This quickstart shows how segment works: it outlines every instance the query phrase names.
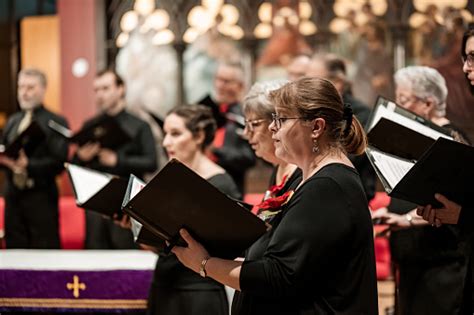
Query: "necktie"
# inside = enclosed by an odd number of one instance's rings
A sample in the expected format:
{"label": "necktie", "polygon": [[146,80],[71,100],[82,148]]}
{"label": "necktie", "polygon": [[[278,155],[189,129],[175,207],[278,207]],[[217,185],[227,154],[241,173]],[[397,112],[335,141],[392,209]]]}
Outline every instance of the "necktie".
{"label": "necktie", "polygon": [[24,116],[20,122],[18,126],[17,133],[17,135],[21,134],[23,131],[27,129],[27,128],[31,123],[33,114],[32,110],[27,110],[29,111],[25,111],[25,115]]}
{"label": "necktie", "polygon": [[[26,170],[24,170],[19,172],[15,171],[13,173],[13,182],[16,187],[20,189],[24,189],[28,187],[32,187],[32,180],[28,178],[28,174]],[[33,110],[27,110],[29,111],[25,111],[25,115],[24,116],[20,122],[16,133],[17,135],[21,134],[24,130],[26,130],[31,123],[33,114]]]}

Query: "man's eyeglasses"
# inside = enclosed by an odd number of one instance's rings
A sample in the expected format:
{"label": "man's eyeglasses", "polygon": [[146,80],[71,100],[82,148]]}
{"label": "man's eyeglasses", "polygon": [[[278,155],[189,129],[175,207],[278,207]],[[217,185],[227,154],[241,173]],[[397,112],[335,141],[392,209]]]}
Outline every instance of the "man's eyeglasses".
{"label": "man's eyeglasses", "polygon": [[267,120],[268,119],[255,119],[253,120],[245,120],[245,129],[249,132],[254,132],[255,128],[257,128],[262,125],[263,122]]}
{"label": "man's eyeglasses", "polygon": [[474,52],[470,52],[470,53],[466,55],[466,57],[463,56],[462,59],[463,64],[467,63],[467,66],[472,67],[474,67]]}
{"label": "man's eyeglasses", "polygon": [[305,119],[307,118],[301,117],[281,117],[277,114],[276,113],[272,113],[272,121],[276,129],[279,130],[284,122],[291,119]]}

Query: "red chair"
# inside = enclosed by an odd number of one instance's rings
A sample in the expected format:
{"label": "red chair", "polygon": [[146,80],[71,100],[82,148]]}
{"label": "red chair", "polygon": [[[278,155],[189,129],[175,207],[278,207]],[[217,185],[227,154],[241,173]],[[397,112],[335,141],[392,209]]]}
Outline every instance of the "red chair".
{"label": "red chair", "polygon": [[[84,245],[85,233],[85,217],[84,210],[76,206],[74,198],[75,197],[65,196],[60,198],[59,203],[59,229],[61,245],[62,249],[82,249]],[[0,231],[3,232],[4,226],[4,199],[0,197]],[[2,241],[0,248],[4,248]]]}
{"label": "red chair", "polygon": [[[391,274],[391,259],[389,242],[386,237],[375,237],[374,241],[374,245],[376,261],[377,280],[384,280],[388,278]],[[387,207],[390,202],[390,197],[384,192],[376,192],[375,196],[369,203],[370,209],[374,211],[379,209],[383,207]],[[388,227],[381,225],[376,225],[374,228],[375,233],[379,233]]]}

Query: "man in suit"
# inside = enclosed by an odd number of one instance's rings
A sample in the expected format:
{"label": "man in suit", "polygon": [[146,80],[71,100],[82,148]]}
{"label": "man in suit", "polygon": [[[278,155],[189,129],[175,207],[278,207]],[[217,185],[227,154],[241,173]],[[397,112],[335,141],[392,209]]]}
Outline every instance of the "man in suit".
{"label": "man in suit", "polygon": [[213,90],[211,93],[198,103],[210,107],[216,120],[218,129],[216,133],[214,141],[209,153],[212,159],[226,170],[231,175],[242,194],[244,191],[244,186],[245,174],[248,169],[255,164],[255,156],[249,144],[243,137],[243,129],[245,122],[240,102],[244,88],[244,73],[240,63],[222,62],[218,66],[214,77]]}
{"label": "man in suit", "polygon": [[19,135],[35,120],[45,135],[38,143],[29,144],[29,150],[21,150],[17,158],[4,155],[0,156],[0,162],[6,169],[5,198],[5,239],[7,248],[60,249],[58,202],[58,190],[55,178],[63,169],[63,165],[67,158],[68,147],[65,139],[48,127],[48,122],[52,120],[67,128],[67,123],[64,118],[49,111],[43,105],[47,85],[46,76],[42,72],[36,69],[25,69],[19,72],[18,81],[18,99],[21,110],[10,117],[3,132],[3,144],[7,146]]}
{"label": "man in suit", "polygon": [[[77,164],[108,173],[128,178],[131,173],[142,178],[146,173],[155,172],[157,165],[155,143],[151,129],[146,122],[127,112],[125,100],[125,85],[120,76],[112,70],[106,70],[98,73],[94,81],[94,89],[96,102],[100,111],[98,115],[84,123],[83,128],[86,128],[107,116],[113,117],[124,131],[130,136],[130,140],[113,149],[103,148],[96,142],[89,142],[78,148],[72,162]],[[130,230],[121,228],[110,220],[90,211],[86,211],[86,235],[85,248],[90,249],[131,249],[136,247]]]}

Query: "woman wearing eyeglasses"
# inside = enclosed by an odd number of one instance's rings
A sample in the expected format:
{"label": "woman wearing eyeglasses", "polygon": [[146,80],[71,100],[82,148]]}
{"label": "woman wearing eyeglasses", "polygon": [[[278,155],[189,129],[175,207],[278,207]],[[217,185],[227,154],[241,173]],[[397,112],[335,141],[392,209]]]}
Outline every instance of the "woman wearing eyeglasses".
{"label": "woman wearing eyeglasses", "polygon": [[349,108],[345,107],[338,92],[329,81],[318,78],[302,78],[270,93],[269,99],[275,106],[275,114],[269,128],[272,132],[276,156],[283,161],[297,165],[302,171],[302,180],[289,200],[271,222],[273,227],[250,247],[243,262],[210,257],[207,251],[184,230],[180,232],[189,247],[176,247],[172,250],[183,264],[191,269],[236,289],[232,309],[232,314],[377,314],[377,295],[372,225],[365,195],[359,176],[347,156],[348,152],[362,154],[366,145],[366,138],[362,127]]}
{"label": "woman wearing eyeglasses", "polygon": [[[264,201],[273,198],[281,196],[290,190],[290,188],[301,181],[301,171],[296,165],[288,163],[282,160],[275,155],[275,148],[271,132],[268,128],[272,120],[272,115],[275,110],[273,103],[271,103],[268,97],[270,92],[283,86],[288,81],[269,81],[261,83],[255,83],[250,90],[244,99],[243,104],[243,108],[246,119],[244,133],[249,143],[257,156],[274,165],[274,170],[270,179],[270,185],[264,196]],[[261,210],[257,207],[257,215],[262,214]]]}

